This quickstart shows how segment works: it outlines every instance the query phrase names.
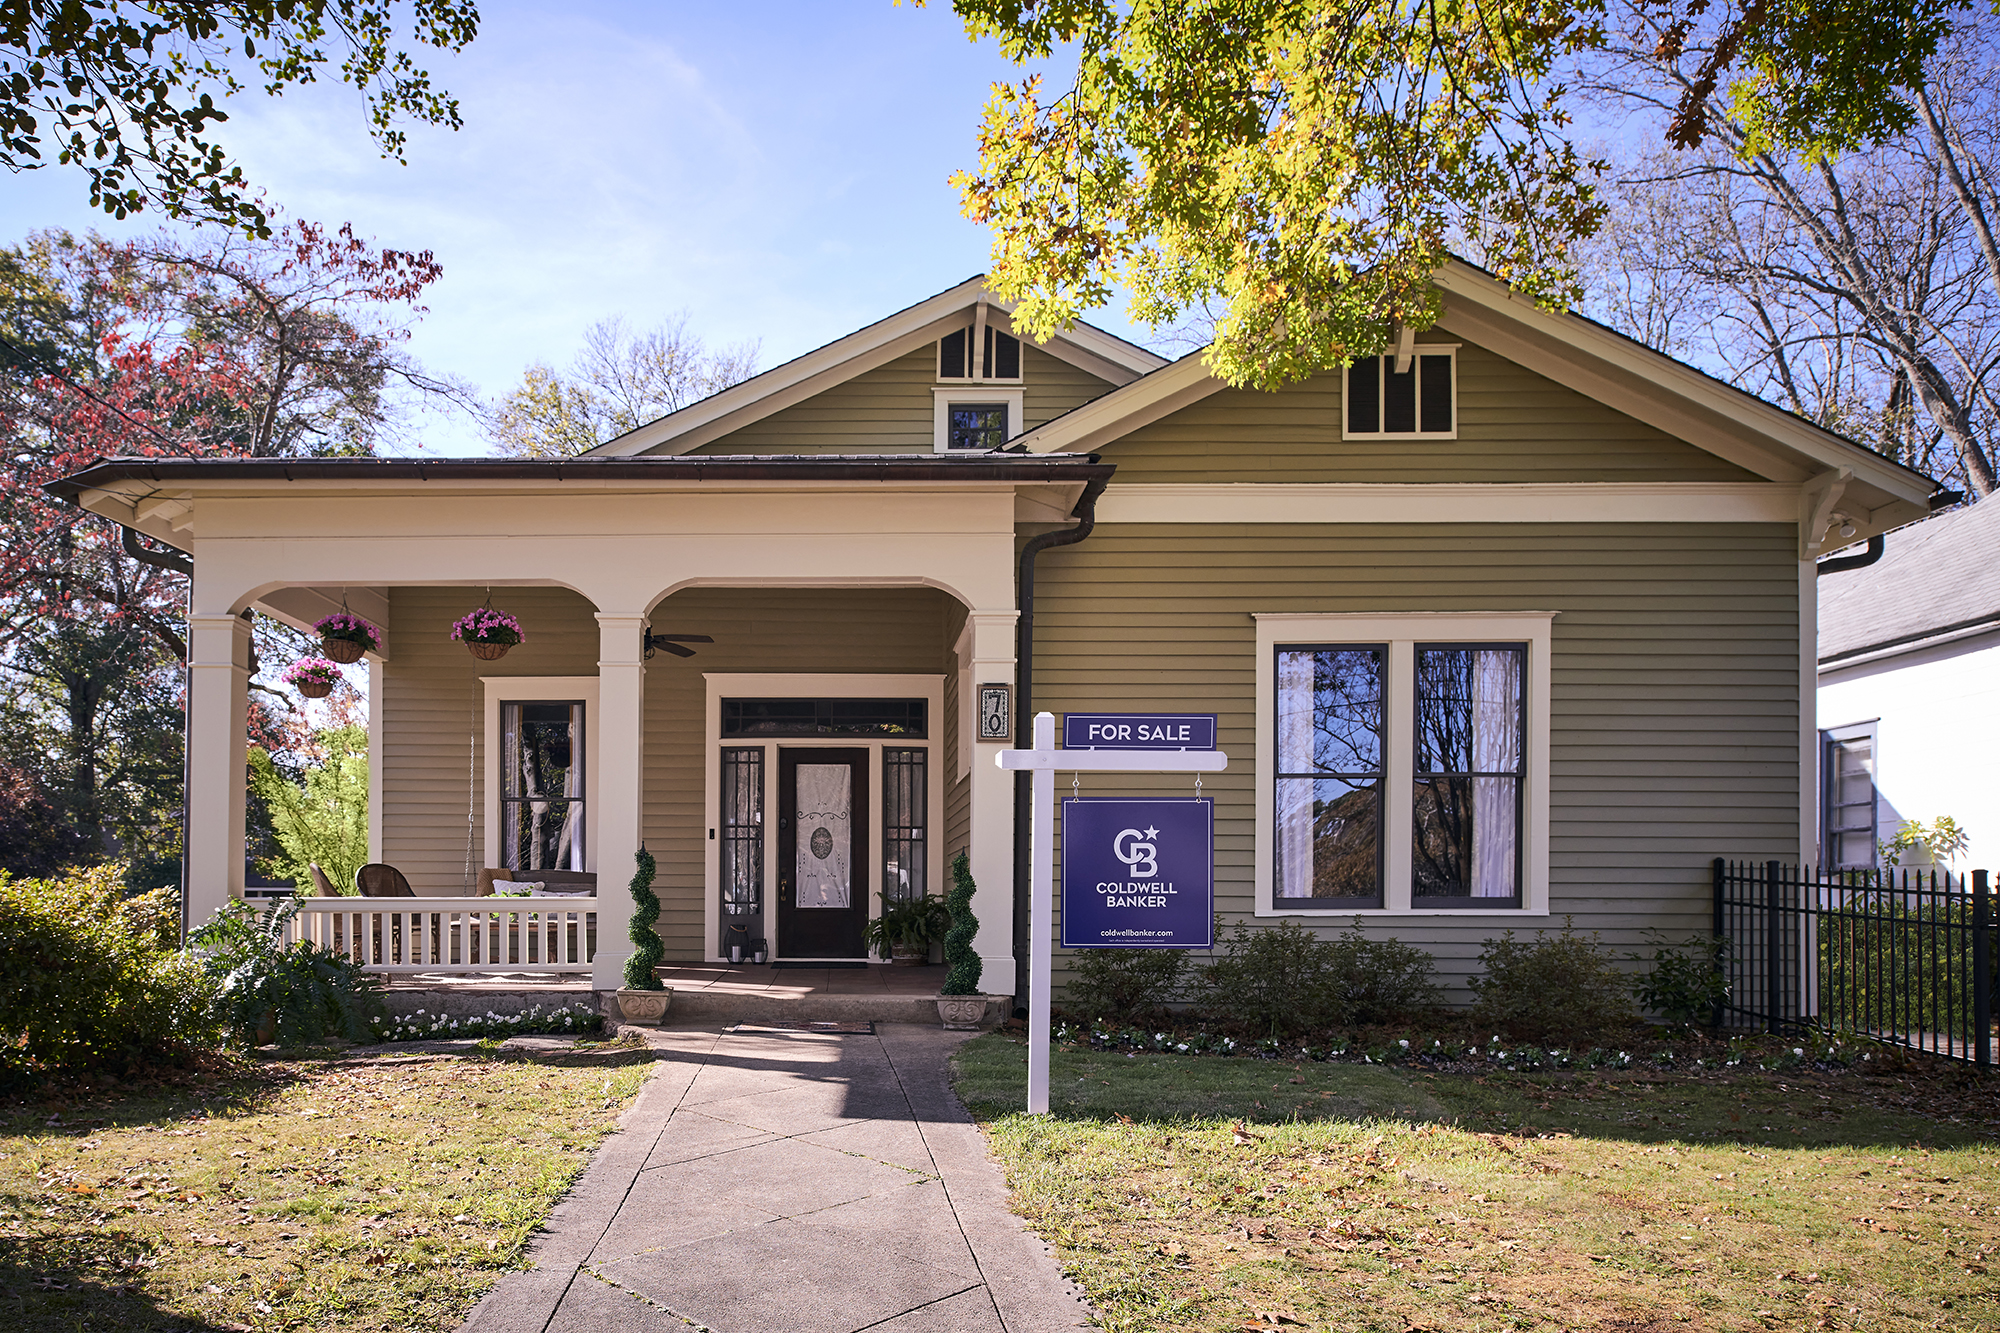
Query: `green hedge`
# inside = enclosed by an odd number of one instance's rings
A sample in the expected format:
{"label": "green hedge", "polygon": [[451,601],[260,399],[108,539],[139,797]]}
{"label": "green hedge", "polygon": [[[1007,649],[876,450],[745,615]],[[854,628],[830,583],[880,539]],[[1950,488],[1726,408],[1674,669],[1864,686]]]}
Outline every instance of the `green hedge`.
{"label": "green hedge", "polygon": [[128,1067],[142,1059],[215,1043],[214,982],[198,961],[166,945],[161,906],[151,895],[128,901],[123,896],[122,865],[108,864],[45,879],[16,879],[0,871],[0,1082],[16,1082],[49,1072]]}

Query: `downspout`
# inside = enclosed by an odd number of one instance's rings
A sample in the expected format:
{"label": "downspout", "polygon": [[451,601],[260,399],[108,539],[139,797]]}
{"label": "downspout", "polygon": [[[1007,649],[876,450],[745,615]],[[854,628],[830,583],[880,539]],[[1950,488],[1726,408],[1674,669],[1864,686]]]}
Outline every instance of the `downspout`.
{"label": "downspout", "polygon": [[[1045,550],[1079,543],[1090,535],[1095,525],[1095,505],[1108,481],[1100,478],[1089,481],[1072,512],[1077,525],[1035,536],[1024,545],[1019,555],[1016,663],[1016,746],[1025,750],[1033,746],[1033,656],[1036,558]],[[1030,880],[1031,792],[1032,774],[1024,770],[1015,773],[1014,802],[1014,897],[1013,950],[1015,961],[1014,1018],[1026,1018],[1024,998],[1028,994]],[[1091,453],[1089,460],[1094,464],[1100,457]]]}
{"label": "downspout", "polygon": [[1879,534],[1869,538],[1863,554],[1820,560],[1816,565],[1816,577],[1868,567],[1878,562],[1885,552],[1885,537]]}

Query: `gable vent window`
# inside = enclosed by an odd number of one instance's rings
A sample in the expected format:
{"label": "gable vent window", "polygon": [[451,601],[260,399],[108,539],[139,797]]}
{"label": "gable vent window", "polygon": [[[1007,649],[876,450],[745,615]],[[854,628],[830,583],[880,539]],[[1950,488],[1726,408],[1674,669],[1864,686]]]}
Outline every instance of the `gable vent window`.
{"label": "gable vent window", "polygon": [[1363,358],[1351,364],[1346,373],[1344,434],[1346,438],[1455,438],[1456,429],[1455,410],[1455,348],[1439,352],[1427,350],[1411,357],[1409,369],[1398,374],[1393,357]]}
{"label": "gable vent window", "polygon": [[987,326],[976,367],[968,364],[968,354],[974,341],[973,329],[966,329],[947,335],[939,341],[939,379],[1019,380],[1021,376],[1021,344],[1016,337]]}

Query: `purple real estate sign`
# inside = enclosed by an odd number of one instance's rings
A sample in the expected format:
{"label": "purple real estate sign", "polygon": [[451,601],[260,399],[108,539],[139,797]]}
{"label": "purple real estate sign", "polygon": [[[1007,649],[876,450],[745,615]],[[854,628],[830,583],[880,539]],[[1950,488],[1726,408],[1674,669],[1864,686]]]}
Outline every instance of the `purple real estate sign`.
{"label": "purple real estate sign", "polygon": [[1213,947],[1213,802],[1205,798],[1136,799],[1118,798],[1076,798],[1062,801],[1062,945],[1067,948],[1162,948],[1205,949]]}

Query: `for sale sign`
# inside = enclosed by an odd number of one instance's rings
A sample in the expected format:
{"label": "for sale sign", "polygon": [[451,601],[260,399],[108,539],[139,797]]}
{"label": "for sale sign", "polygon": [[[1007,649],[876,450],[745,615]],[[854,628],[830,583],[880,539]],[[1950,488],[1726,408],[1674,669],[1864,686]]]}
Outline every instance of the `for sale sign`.
{"label": "for sale sign", "polygon": [[1142,799],[1078,798],[1062,801],[1063,946],[1067,948],[1164,948],[1205,949],[1213,947],[1213,802],[1205,798]]}
{"label": "for sale sign", "polygon": [[1063,747],[1068,750],[1213,751],[1217,743],[1217,715],[1176,713],[1069,713],[1063,717]]}

